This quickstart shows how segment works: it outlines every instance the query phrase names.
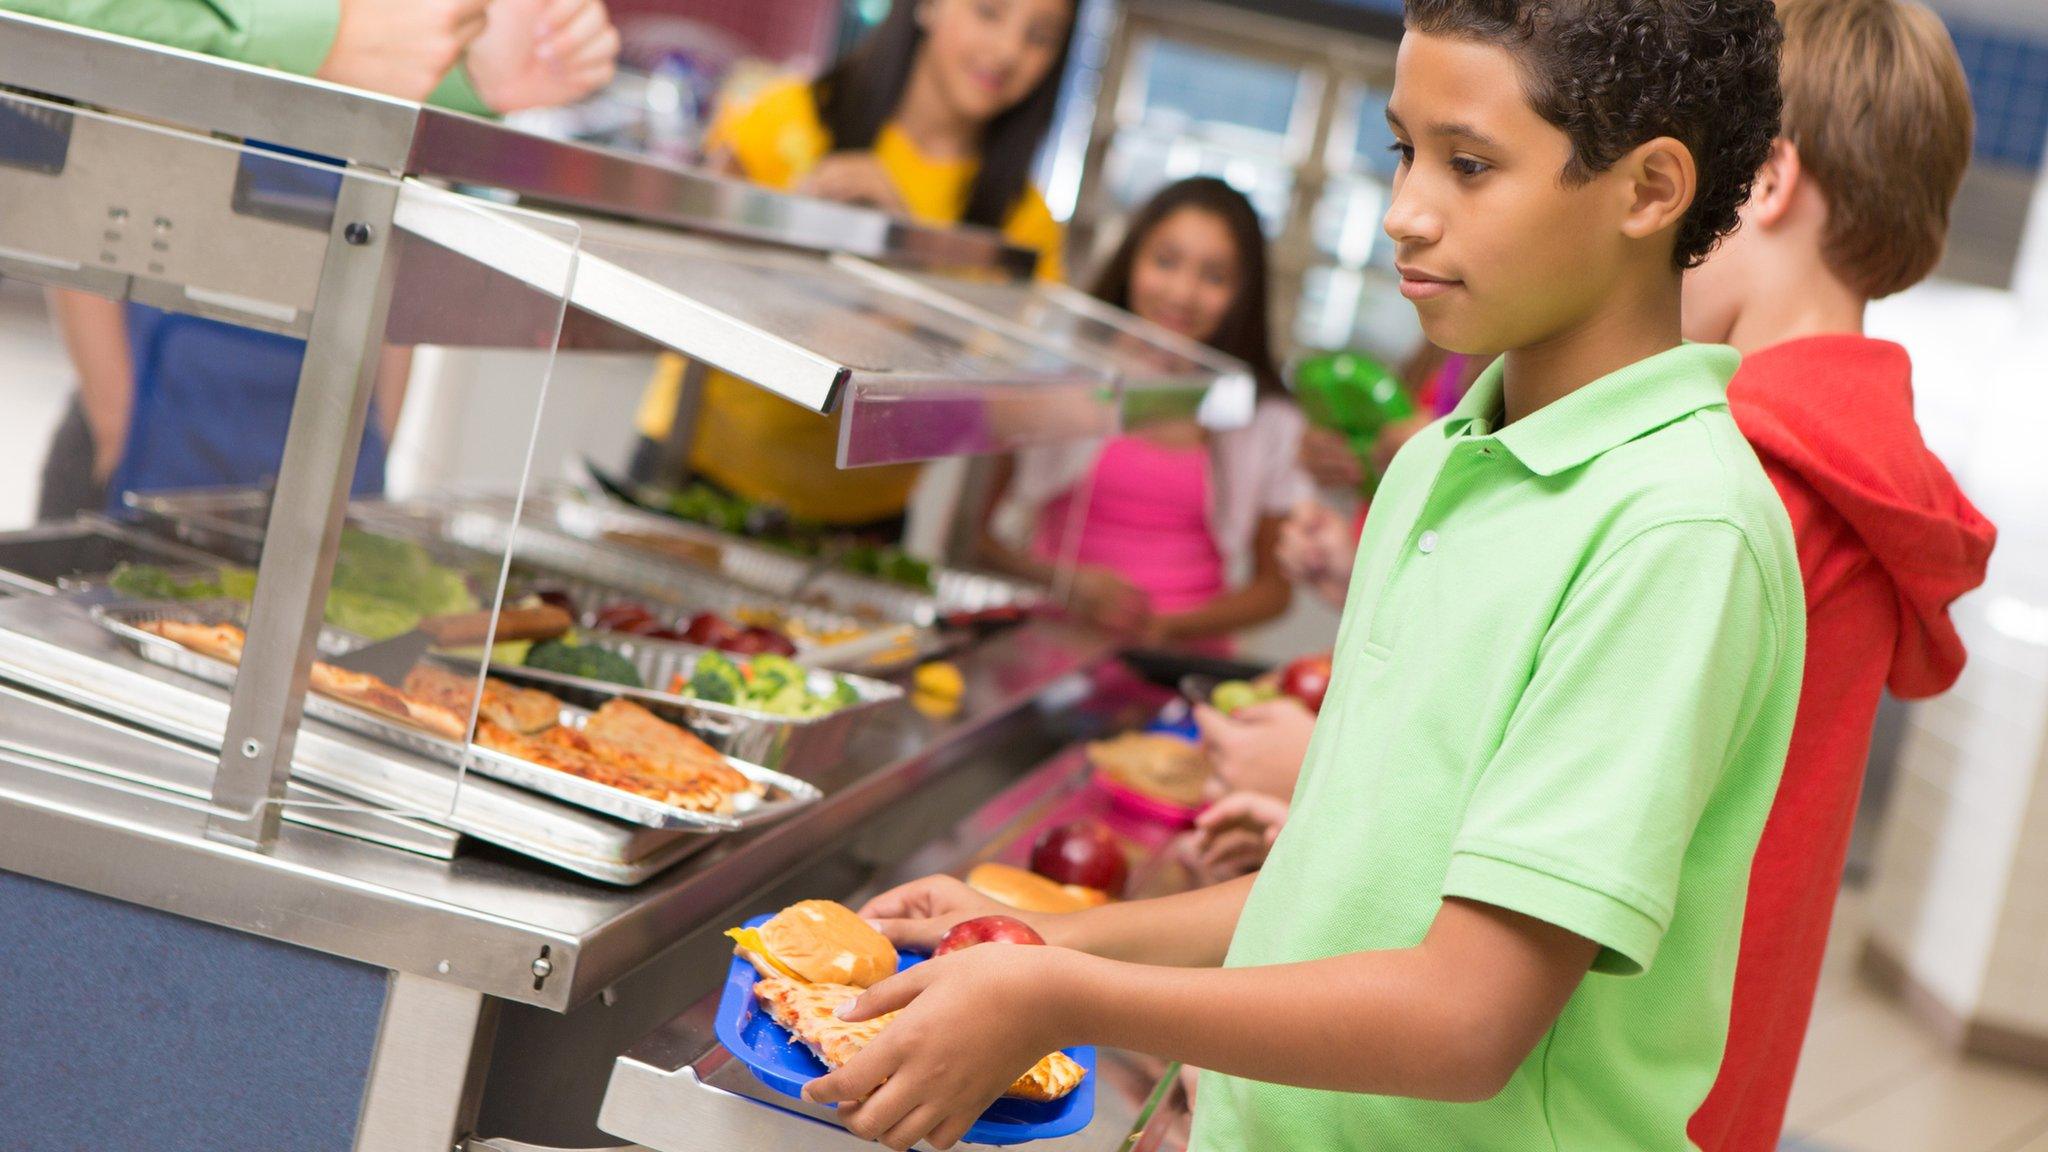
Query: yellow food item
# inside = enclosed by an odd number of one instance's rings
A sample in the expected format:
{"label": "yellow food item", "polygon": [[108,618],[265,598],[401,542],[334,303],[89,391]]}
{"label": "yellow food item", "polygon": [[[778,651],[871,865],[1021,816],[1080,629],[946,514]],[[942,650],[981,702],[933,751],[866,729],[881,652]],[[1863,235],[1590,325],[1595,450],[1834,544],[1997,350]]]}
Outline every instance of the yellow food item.
{"label": "yellow food item", "polygon": [[957,700],[964,692],[964,679],[959,669],[953,664],[943,661],[934,661],[920,666],[915,673],[913,682],[916,693],[939,698]]}
{"label": "yellow food item", "polygon": [[898,971],[898,954],[887,938],[845,906],[827,900],[807,900],[787,907],[757,929],[737,928],[726,933],[737,943],[736,951],[765,973],[779,972],[798,980],[869,986]]}

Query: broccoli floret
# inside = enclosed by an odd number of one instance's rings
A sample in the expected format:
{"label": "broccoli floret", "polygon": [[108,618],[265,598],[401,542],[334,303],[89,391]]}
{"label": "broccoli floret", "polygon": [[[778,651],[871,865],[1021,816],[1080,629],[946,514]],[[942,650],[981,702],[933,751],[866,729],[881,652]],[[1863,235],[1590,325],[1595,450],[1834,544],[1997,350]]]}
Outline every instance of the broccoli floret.
{"label": "broccoli floret", "polygon": [[807,677],[806,671],[789,659],[772,653],[764,653],[752,657],[745,675],[747,696],[763,699],[777,695],[786,687],[792,684],[802,687]]}
{"label": "broccoli floret", "polygon": [[746,693],[747,687],[738,669],[731,660],[719,653],[707,652],[697,658],[689,683],[689,693],[698,699],[713,703],[734,704]]}
{"label": "broccoli floret", "polygon": [[636,667],[629,661],[611,650],[595,645],[576,645],[557,640],[550,640],[533,645],[524,662],[526,667],[638,688],[644,686]]}

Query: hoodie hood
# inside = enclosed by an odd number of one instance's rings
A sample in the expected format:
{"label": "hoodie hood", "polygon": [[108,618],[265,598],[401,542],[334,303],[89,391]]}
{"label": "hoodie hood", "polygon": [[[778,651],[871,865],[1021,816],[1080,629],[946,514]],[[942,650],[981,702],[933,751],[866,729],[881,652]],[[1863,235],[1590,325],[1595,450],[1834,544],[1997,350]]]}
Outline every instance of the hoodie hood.
{"label": "hoodie hood", "polygon": [[1809,556],[1806,538],[1799,543],[1810,605],[1831,571],[1854,570],[1864,557],[1841,554],[1859,549],[1890,579],[1897,611],[1898,641],[1886,681],[1895,694],[1910,699],[1947,689],[1963,668],[1965,650],[1947,611],[1953,600],[1982,583],[1995,539],[1995,528],[1967,499],[1946,468],[1924,443],[1913,415],[1910,360],[1903,346],[1852,335],[1791,340],[1746,357],[1729,390],[1731,408],[1743,432],[1782,488],[1789,475],[1838,516],[1848,531],[1823,557]]}

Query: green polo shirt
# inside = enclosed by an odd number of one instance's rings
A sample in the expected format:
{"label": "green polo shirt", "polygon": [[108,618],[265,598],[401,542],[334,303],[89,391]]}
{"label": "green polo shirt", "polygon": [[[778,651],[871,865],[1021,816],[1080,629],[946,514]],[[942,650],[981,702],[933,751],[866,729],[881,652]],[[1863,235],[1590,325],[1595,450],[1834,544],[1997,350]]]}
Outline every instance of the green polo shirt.
{"label": "green polo shirt", "polygon": [[1729,414],[1724,391],[1739,358],[1727,347],[1687,345],[1632,365],[1502,429],[1502,365],[1487,370],[1457,410],[1402,450],[1374,499],[1338,636],[1336,666],[1285,829],[1251,893],[1226,961],[1235,968],[1418,945],[1446,896],[1485,902],[1557,924],[1600,945],[1597,959],[1554,1025],[1495,1099],[1453,1104],[1292,1088],[1209,1074],[1200,1085],[1194,1147],[1206,1151],[1295,1149],[1636,1152],[1690,1149],[1685,1124],[1707,1093],[1721,1061],[1749,867],[1781,771],[1797,703],[1804,650],[1804,605],[1792,533],[1780,502]]}
{"label": "green polo shirt", "polygon": [[[332,49],[339,22],[340,0],[0,0],[0,8],[249,64],[306,75],[315,73]],[[491,115],[458,65],[429,98],[430,103],[483,115]]]}

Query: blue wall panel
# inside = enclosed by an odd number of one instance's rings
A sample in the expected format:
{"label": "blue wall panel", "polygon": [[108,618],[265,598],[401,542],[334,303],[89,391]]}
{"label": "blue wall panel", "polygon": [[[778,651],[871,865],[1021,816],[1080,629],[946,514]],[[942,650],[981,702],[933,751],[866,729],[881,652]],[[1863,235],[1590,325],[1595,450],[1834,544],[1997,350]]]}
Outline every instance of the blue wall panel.
{"label": "blue wall panel", "polygon": [[385,994],[384,971],[0,871],[0,1150],[7,1152],[96,1152],[129,1148],[166,1152],[348,1152]]}

